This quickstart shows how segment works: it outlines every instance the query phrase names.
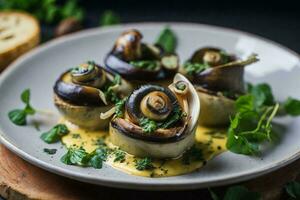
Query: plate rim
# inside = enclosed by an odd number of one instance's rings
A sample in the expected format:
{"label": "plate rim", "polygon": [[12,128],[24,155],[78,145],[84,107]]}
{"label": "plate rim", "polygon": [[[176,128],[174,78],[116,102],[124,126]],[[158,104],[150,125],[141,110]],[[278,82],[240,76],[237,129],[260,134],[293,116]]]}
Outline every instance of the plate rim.
{"label": "plate rim", "polygon": [[[180,184],[178,181],[171,183],[166,183],[162,182],[154,183],[142,181],[132,181],[117,179],[113,179],[109,177],[96,178],[88,174],[84,175],[78,172],[67,169],[66,168],[48,164],[47,162],[40,160],[20,149],[8,139],[0,123],[0,140],[2,144],[22,158],[30,163],[47,171],[80,181],[106,186],[122,188],[148,190],[177,190],[192,189],[229,184],[236,182],[248,180],[273,171],[286,165],[300,158],[300,151],[292,154],[279,162],[273,163],[270,164],[255,170],[249,170],[243,173],[238,173],[233,176],[222,176],[222,178],[213,178],[209,181],[200,183],[198,179],[192,181],[186,180],[187,181],[180,180]],[[236,35],[242,35],[257,39],[275,46],[288,52],[296,57],[300,60],[300,55],[287,47],[269,39],[247,32],[225,27],[205,24],[197,23],[175,22],[143,22],[141,23],[130,23],[106,27],[88,29],[54,39],[42,44],[30,51],[24,54],[8,66],[8,68],[4,70],[0,76],[0,86],[4,82],[7,77],[16,70],[21,63],[42,52],[53,46],[69,41],[79,39],[83,37],[88,37],[95,34],[96,35],[100,33],[109,32],[120,31],[127,27],[137,26],[138,27],[164,26],[168,25],[173,26],[179,26],[200,29],[198,28],[220,31],[228,33],[233,33]]]}

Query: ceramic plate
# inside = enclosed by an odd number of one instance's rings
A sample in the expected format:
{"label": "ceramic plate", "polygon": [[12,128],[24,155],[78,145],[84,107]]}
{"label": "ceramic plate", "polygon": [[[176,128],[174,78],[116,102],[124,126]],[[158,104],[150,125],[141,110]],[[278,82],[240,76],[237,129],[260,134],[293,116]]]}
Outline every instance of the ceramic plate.
{"label": "ceramic plate", "polygon": [[[179,176],[163,178],[148,178],[129,175],[105,165],[101,170],[64,165],[59,159],[67,151],[60,144],[46,145],[39,137],[40,133],[32,126],[20,127],[16,126],[9,121],[7,114],[11,109],[22,107],[19,97],[20,93],[26,88],[30,88],[32,93],[32,103],[34,107],[55,112],[55,116],[43,114],[36,117],[43,121],[42,131],[49,129],[54,125],[59,117],[52,100],[52,87],[57,77],[65,70],[83,61],[94,60],[99,63],[103,63],[104,56],[109,51],[118,35],[123,31],[129,28],[139,29],[144,35],[145,41],[153,42],[166,23],[146,23],[144,24],[131,24],[84,31],[49,42],[32,51],[19,59],[14,63],[0,77],[0,124],[1,140],[3,144],[23,158],[35,165],[57,174],[81,181],[107,186],[127,188],[157,190],[190,189],[227,184],[252,178],[272,171],[287,164],[300,157],[300,118],[293,119],[288,117],[276,120],[287,128],[281,132],[283,136],[280,143],[263,154],[259,157],[251,157],[225,152],[211,161],[202,169],[193,173]],[[259,54],[261,61],[246,68],[246,80],[253,82],[267,82],[271,84],[277,99],[282,100],[290,95],[300,99],[299,81],[300,73],[300,61],[298,55],[285,47],[268,40],[243,32],[213,26],[193,24],[171,23],[169,24],[178,36],[178,52],[182,61],[186,60],[197,48],[209,45],[223,48],[242,57],[253,52]],[[42,148],[57,148],[58,152],[52,156],[44,153]]]}

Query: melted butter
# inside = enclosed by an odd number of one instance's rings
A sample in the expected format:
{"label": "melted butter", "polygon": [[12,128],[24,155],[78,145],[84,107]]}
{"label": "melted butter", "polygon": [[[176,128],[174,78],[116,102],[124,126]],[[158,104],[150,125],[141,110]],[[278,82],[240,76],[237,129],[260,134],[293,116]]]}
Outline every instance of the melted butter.
{"label": "melted butter", "polygon": [[[226,150],[226,134],[226,129],[207,128],[198,126],[196,133],[196,144],[197,148],[201,150],[202,154],[201,160],[191,160],[188,164],[184,162],[184,156],[180,158],[167,160],[160,160],[156,159],[152,161],[154,169],[148,170],[137,170],[135,162],[138,158],[130,154],[126,153],[124,162],[114,161],[115,157],[114,154],[110,154],[107,159],[106,164],[111,166],[126,173],[139,176],[154,177],[161,177],[172,176],[189,173],[195,171],[199,169],[206,164],[207,161],[213,158]],[[69,129],[70,133],[62,138],[62,142],[68,147],[75,146],[79,147],[81,146],[89,153],[95,150],[98,146],[99,142],[103,142],[109,147],[113,149],[117,148],[109,142],[109,136],[108,131],[88,131],[80,128],[64,120],[61,120],[61,123],[65,123]]]}

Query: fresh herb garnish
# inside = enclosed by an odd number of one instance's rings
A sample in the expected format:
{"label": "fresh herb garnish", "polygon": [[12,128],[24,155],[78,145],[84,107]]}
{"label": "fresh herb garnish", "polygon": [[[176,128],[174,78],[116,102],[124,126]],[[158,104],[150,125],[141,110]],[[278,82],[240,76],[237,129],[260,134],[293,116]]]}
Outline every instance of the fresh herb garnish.
{"label": "fresh herb garnish", "polygon": [[125,161],[125,159],[126,153],[123,151],[119,149],[118,149],[114,151],[115,159],[114,157],[114,162],[120,162],[121,163]]}
{"label": "fresh herb garnish", "polygon": [[157,123],[155,121],[145,117],[141,118],[139,123],[143,130],[143,132],[148,133],[153,133],[158,127],[157,128]]}
{"label": "fresh herb garnish", "polygon": [[166,27],[166,28],[162,30],[157,39],[155,44],[161,46],[167,54],[168,53],[174,53],[177,45],[177,38],[174,32],[168,27]]}
{"label": "fresh herb garnish", "polygon": [[15,124],[21,126],[26,125],[27,123],[27,116],[30,115],[34,115],[36,111],[35,110],[30,104],[30,91],[31,90],[27,89],[22,92],[21,97],[22,102],[25,103],[25,108],[23,109],[15,109],[9,112],[8,115],[9,119]]}
{"label": "fresh herb garnish", "polygon": [[182,159],[182,163],[186,165],[189,165],[191,162],[196,161],[204,161],[203,155],[201,149],[200,149],[195,146],[193,146],[183,154]]}
{"label": "fresh herb garnish", "polygon": [[124,115],[124,107],[126,102],[128,98],[127,97],[119,101],[115,104],[115,110],[116,108],[115,112],[115,115],[118,117],[123,117]]}
{"label": "fresh herb garnish", "polygon": [[69,148],[67,153],[61,158],[61,162],[68,165],[73,165],[86,166],[90,158],[88,153],[87,153],[83,147],[78,148],[72,147],[70,148]]}
{"label": "fresh herb garnish", "polygon": [[104,160],[105,162],[110,152],[110,149],[106,147],[100,147],[96,149],[92,152],[91,153],[87,153],[83,147],[78,148],[72,147],[70,148],[69,148],[67,153],[61,158],[61,162],[62,162],[68,165],[75,165],[87,167],[92,167],[98,169],[102,168],[103,162]]}
{"label": "fresh herb garnish", "polygon": [[40,138],[47,143],[53,143],[57,142],[65,135],[69,133],[69,131],[66,125],[62,124],[58,124],[48,131],[42,134]]}
{"label": "fresh herb garnish", "polygon": [[43,151],[48,154],[51,155],[55,154],[57,151],[57,149],[52,149],[44,148]]}
{"label": "fresh herb garnish", "polygon": [[272,89],[271,88],[268,84],[264,83],[259,84],[255,85],[248,84],[248,93],[250,93],[255,99],[255,106],[258,107],[265,105],[266,106],[271,106],[275,104],[274,97],[272,93]]}
{"label": "fresh herb garnish", "polygon": [[138,61],[130,61],[129,63],[135,67],[137,68],[149,70],[155,70],[159,65],[159,63],[157,61],[153,60],[140,60]]}
{"label": "fresh herb garnish", "polygon": [[80,134],[76,133],[73,133],[72,136],[72,138],[76,139],[81,138]]}
{"label": "fresh herb garnish", "polygon": [[179,82],[175,84],[175,87],[179,90],[184,91],[186,89],[186,85],[184,83],[180,82]]}
{"label": "fresh herb garnish", "polygon": [[259,144],[267,140],[271,141],[272,126],[271,122],[277,111],[278,111],[279,105],[277,104],[274,106],[265,106],[261,105],[263,101],[260,95],[256,103],[256,97],[250,94],[250,95],[241,96],[236,102],[236,107],[237,113],[231,122],[228,132],[228,137],[226,147],[231,151],[236,153],[250,155],[254,155],[259,153]]}
{"label": "fresh herb garnish", "polygon": [[286,113],[292,116],[299,116],[300,114],[300,100],[299,100],[289,97],[283,104],[284,109]]}
{"label": "fresh herb garnish", "polygon": [[177,122],[183,117],[186,117],[186,113],[181,110],[179,106],[175,106],[171,114],[167,117],[167,119],[160,123],[158,123],[158,127],[161,128],[169,128]]}
{"label": "fresh herb garnish", "polygon": [[107,10],[101,15],[100,20],[100,26],[107,26],[111,25],[120,24],[120,19],[119,15],[118,15],[114,12],[110,10]]}
{"label": "fresh herb garnish", "polygon": [[[243,186],[233,186],[228,188],[224,196],[223,200],[259,200],[261,199],[261,195],[259,193],[250,191],[247,188]],[[214,192],[210,189],[209,190],[210,194],[213,200],[221,200],[221,198]]]}
{"label": "fresh herb garnish", "polygon": [[149,170],[154,168],[153,164],[152,163],[152,159],[148,157],[145,158],[136,160],[135,161],[135,165],[136,169],[141,171],[145,170]]}
{"label": "fresh herb garnish", "polygon": [[90,159],[88,163],[88,166],[90,166],[97,169],[101,169],[103,164],[103,161],[107,161],[106,160],[108,156],[109,152],[108,148],[98,148],[89,155]]}
{"label": "fresh herb garnish", "polygon": [[120,99],[117,94],[114,90],[113,87],[114,89],[116,85],[120,85],[121,83],[121,76],[117,74],[117,76],[116,74],[112,82],[112,83],[109,84],[104,91],[105,97],[110,101],[113,103],[116,103],[120,101]]}
{"label": "fresh herb garnish", "polygon": [[300,183],[299,183],[296,181],[292,181],[290,182],[285,185],[285,189],[288,195],[294,199],[300,199]]}
{"label": "fresh herb garnish", "polygon": [[41,21],[45,23],[51,23],[56,22],[69,17],[74,17],[79,20],[82,20],[84,16],[84,12],[82,8],[78,6],[78,4],[77,0],[69,0],[63,5],[59,5],[59,3],[55,0],[29,0],[31,1],[25,0],[3,0],[1,5],[3,9],[10,10],[19,10],[26,11],[32,14],[36,17]]}
{"label": "fresh herb garnish", "polygon": [[188,75],[193,75],[201,72],[210,67],[208,64],[202,63],[198,63],[186,62],[183,66],[183,67]]}

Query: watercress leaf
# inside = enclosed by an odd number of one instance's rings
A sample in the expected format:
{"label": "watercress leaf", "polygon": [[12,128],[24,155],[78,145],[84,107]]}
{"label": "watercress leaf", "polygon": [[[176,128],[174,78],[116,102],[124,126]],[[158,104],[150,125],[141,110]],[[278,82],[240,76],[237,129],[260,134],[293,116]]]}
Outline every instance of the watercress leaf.
{"label": "watercress leaf", "polygon": [[74,148],[72,147],[70,148],[69,148],[67,153],[61,158],[61,162],[62,162],[68,165],[74,165],[85,166],[87,165],[90,158],[88,153],[82,147],[78,148]]}
{"label": "watercress leaf", "polygon": [[17,125],[21,126],[26,125],[26,119],[27,115],[25,111],[20,109],[16,109],[11,111],[8,113],[8,116],[11,122],[12,122],[16,125]]}
{"label": "watercress leaf", "polygon": [[293,198],[296,199],[300,199],[300,183],[299,183],[295,181],[292,181],[290,182],[285,185],[285,189],[288,195]]}
{"label": "watercress leaf", "polygon": [[252,192],[250,191],[246,188],[242,186],[232,186],[234,187],[230,187],[226,192],[224,198],[224,200],[259,200],[261,199],[261,195],[260,194],[256,192]]}
{"label": "watercress leaf", "polygon": [[120,24],[120,19],[119,15],[118,15],[114,12],[110,10],[107,10],[101,15],[100,20],[100,26],[107,26],[111,25]]}
{"label": "watercress leaf", "polygon": [[156,41],[156,44],[162,47],[166,53],[174,53],[177,45],[177,38],[174,32],[168,27],[164,28],[166,29],[163,29],[159,35],[159,36]]}
{"label": "watercress leaf", "polygon": [[98,148],[90,154],[89,166],[93,166],[91,167],[98,169],[102,168],[103,161],[106,161],[108,156],[108,148],[101,147],[103,148]]}
{"label": "watercress leaf", "polygon": [[30,91],[31,90],[28,89],[24,90],[21,94],[21,99],[25,104],[29,104],[30,98]]}
{"label": "watercress leaf", "polygon": [[69,131],[66,125],[62,124],[58,124],[48,131],[42,134],[40,138],[47,143],[53,143],[58,142],[61,138],[63,136],[69,133]]}
{"label": "watercress leaf", "polygon": [[245,112],[254,110],[254,99],[252,95],[245,95],[240,97],[236,100],[235,105],[235,107],[238,112]]}
{"label": "watercress leaf", "polygon": [[283,105],[284,107],[284,111],[285,109],[286,113],[292,116],[299,116],[300,114],[300,100],[289,97],[284,103]]}
{"label": "watercress leaf", "polygon": [[256,107],[260,107],[264,105],[266,106],[270,106],[274,105],[274,98],[273,96],[271,87],[267,84],[265,83],[261,83],[263,84],[252,85],[251,87],[247,87],[250,89],[250,94],[253,95],[255,101],[255,105]]}

